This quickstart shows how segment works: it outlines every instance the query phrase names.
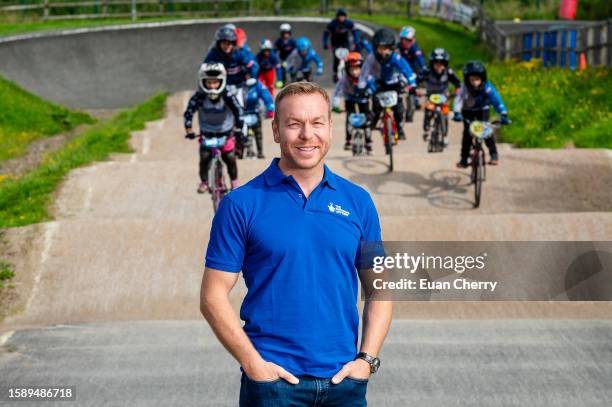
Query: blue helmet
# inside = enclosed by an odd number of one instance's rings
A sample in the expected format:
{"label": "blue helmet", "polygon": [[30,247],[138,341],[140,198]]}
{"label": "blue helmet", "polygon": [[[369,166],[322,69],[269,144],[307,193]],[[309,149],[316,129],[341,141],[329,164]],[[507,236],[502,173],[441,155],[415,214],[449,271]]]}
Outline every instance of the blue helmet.
{"label": "blue helmet", "polygon": [[416,38],[416,31],[413,27],[409,26],[405,26],[401,28],[400,35],[399,34],[400,39],[404,38],[410,41]]}
{"label": "blue helmet", "polygon": [[311,43],[309,39],[305,37],[301,36],[303,37],[299,37],[296,41],[296,47],[300,53],[303,53],[307,51],[311,48]]}

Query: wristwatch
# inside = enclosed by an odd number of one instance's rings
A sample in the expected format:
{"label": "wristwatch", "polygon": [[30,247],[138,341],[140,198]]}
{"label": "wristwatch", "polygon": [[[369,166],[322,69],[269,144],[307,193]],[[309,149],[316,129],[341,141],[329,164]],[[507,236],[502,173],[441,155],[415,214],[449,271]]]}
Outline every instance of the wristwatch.
{"label": "wristwatch", "polygon": [[365,360],[366,362],[370,364],[370,372],[372,373],[376,373],[380,366],[380,359],[376,357],[367,354],[367,353],[363,352],[359,352],[356,358]]}

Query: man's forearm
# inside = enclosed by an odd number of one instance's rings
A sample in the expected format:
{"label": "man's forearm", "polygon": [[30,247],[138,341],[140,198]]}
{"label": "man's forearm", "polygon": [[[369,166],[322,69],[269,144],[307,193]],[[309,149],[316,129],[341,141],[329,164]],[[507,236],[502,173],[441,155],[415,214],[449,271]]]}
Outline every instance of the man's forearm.
{"label": "man's forearm", "polygon": [[362,322],[363,327],[362,332],[362,337],[360,351],[373,356],[378,356],[383,343],[389,329],[392,318],[392,301],[366,301],[364,306]]}
{"label": "man's forearm", "polygon": [[201,303],[201,309],[202,313],[217,337],[226,349],[230,352],[243,368],[248,369],[249,366],[263,360],[242,328],[240,321],[226,295],[221,297],[202,298]]}

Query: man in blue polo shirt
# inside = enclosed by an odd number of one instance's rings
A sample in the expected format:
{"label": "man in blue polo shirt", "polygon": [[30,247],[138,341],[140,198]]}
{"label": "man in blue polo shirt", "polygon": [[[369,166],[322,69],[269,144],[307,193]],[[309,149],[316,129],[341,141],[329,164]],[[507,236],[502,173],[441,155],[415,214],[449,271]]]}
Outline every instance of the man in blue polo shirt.
{"label": "man in blue polo shirt", "polygon": [[[358,333],[359,317],[357,308],[358,274],[361,241],[381,241],[380,223],[372,199],[364,189],[331,172],[323,161],[331,142],[331,109],[328,94],[315,83],[298,82],[287,86],[278,93],[275,104],[277,110],[272,124],[275,141],[280,144],[281,158],[275,158],[264,172],[223,199],[212,223],[201,293],[201,311],[222,343],[241,365],[242,374],[240,396],[240,406],[366,406],[365,396],[369,375],[377,370],[380,362],[377,357],[390,325],[392,308],[389,301],[366,301],[363,313],[363,333],[358,353]],[[228,297],[241,269],[248,289],[240,310],[243,326],[232,308]]]}

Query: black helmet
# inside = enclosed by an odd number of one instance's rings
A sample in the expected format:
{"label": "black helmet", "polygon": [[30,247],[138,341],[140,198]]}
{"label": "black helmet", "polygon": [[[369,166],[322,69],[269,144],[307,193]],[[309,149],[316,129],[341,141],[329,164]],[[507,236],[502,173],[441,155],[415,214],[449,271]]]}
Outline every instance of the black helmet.
{"label": "black helmet", "polygon": [[469,81],[469,76],[479,76],[482,80],[481,88],[486,83],[487,79],[487,74],[485,66],[479,61],[470,61],[464,66],[463,70],[464,82],[469,90],[474,90]]}
{"label": "black helmet", "polygon": [[435,48],[431,53],[429,59],[430,65],[433,69],[433,63],[436,62],[441,62],[445,65],[448,66],[449,61],[450,57],[448,53],[445,49],[441,48]]}
{"label": "black helmet", "polygon": [[336,12],[336,17],[342,16],[347,17],[347,13],[345,9],[343,8],[338,8]]}
{"label": "black helmet", "polygon": [[220,41],[228,41],[234,44],[235,45],[237,41],[237,36],[235,30],[234,30],[229,27],[225,26],[218,29],[215,34],[215,41],[218,45]]}
{"label": "black helmet", "polygon": [[376,50],[378,46],[386,46],[391,48],[391,50],[395,50],[396,42],[395,32],[388,28],[383,28],[376,31],[373,38],[373,44],[374,52],[376,59],[380,62],[386,62],[379,55]]}

